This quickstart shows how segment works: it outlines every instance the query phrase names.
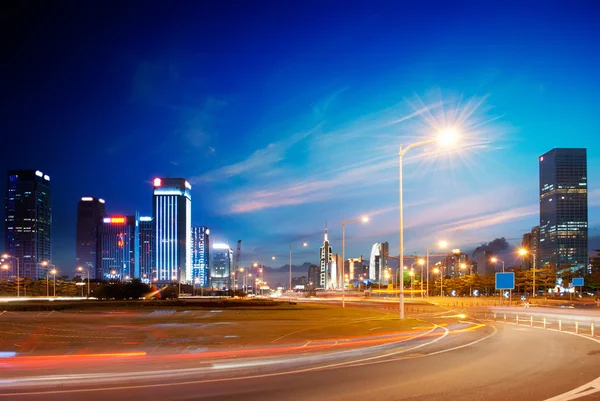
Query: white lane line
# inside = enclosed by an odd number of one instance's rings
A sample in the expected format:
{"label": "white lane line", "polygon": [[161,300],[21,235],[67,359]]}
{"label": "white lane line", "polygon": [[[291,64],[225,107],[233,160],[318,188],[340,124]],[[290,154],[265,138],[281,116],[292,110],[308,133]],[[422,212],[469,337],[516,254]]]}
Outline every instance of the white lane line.
{"label": "white lane line", "polygon": [[[585,384],[574,389],[545,400],[546,401],[565,401],[574,400],[600,391],[600,376],[595,379]],[[572,335],[592,341],[600,344],[600,340],[592,337],[581,334],[570,332],[564,331],[560,331],[556,329],[547,328],[532,326],[534,327],[528,326],[531,328],[552,331],[559,333]],[[504,323],[506,324],[516,325],[516,323],[508,322]]]}
{"label": "white lane line", "polygon": [[[289,371],[247,376],[187,381],[172,383],[164,383],[141,385],[121,386],[62,390],[37,391],[33,392],[9,393],[0,393],[0,398],[5,397],[12,397],[37,395],[63,394],[97,392],[100,391],[111,391],[170,387],[174,386],[203,384],[256,379],[281,376],[329,369],[349,364],[357,361],[348,361],[322,366],[293,370]],[[428,335],[438,328],[444,329],[445,333],[441,336],[427,343],[414,347],[388,354],[386,356],[398,354],[416,349],[438,341],[447,335],[449,330],[443,327],[434,324],[433,328],[426,332],[407,339],[397,341],[396,343],[404,342]],[[169,376],[165,373],[164,378]]]}

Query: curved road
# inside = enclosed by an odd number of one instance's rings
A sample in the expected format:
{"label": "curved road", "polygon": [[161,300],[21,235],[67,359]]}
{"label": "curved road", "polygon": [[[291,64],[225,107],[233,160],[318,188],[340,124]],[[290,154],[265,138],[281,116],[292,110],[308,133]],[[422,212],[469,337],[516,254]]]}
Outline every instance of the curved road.
{"label": "curved road", "polygon": [[[587,400],[600,399],[600,340],[528,327],[486,322],[485,326],[462,321],[460,316],[431,315],[423,318],[438,325],[432,330],[390,346],[379,348],[378,352],[360,356],[347,350],[332,360],[318,354],[274,359],[269,357],[248,361],[238,360],[205,366],[189,361],[161,367],[164,371],[128,374],[132,367],[143,368],[134,364],[124,368],[117,364],[107,372],[86,378],[81,375],[62,375],[55,384],[15,381],[12,386],[0,387],[0,400],[131,400],[256,400],[269,399],[292,400],[547,400],[582,386],[581,391],[587,390],[588,396],[576,399]],[[555,399],[562,401],[576,398],[566,395]],[[175,369],[188,369],[177,376]]]}

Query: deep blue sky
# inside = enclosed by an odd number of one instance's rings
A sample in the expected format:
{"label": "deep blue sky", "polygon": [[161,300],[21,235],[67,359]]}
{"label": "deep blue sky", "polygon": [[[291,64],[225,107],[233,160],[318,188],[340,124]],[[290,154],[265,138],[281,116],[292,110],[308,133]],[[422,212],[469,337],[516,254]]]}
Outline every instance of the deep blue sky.
{"label": "deep blue sky", "polygon": [[406,253],[423,252],[425,246],[444,236],[456,247],[469,248],[497,237],[518,238],[537,223],[537,157],[554,147],[588,147],[591,235],[597,236],[600,219],[600,131],[597,118],[600,95],[599,5],[594,1],[534,2],[266,1],[104,2],[65,2],[50,7],[27,1],[12,9],[2,3],[2,135],[4,142],[0,168],[37,168],[51,176],[53,188],[53,260],[67,272],[74,264],[76,203],[81,196],[103,197],[110,213],[151,213],[151,179],[155,176],[183,176],[193,183],[193,224],[211,226],[213,240],[231,243],[243,239],[243,262],[277,256],[279,265],[287,263],[288,244],[309,241],[310,247],[297,250],[295,262],[316,262],[324,225],[328,223],[335,252],[340,250],[340,221],[367,213],[373,217],[367,226],[347,226],[347,256],[369,255],[371,243],[388,239],[393,253],[397,252],[397,147],[434,134],[437,126],[449,125],[464,112],[462,148],[442,155],[434,146],[413,151],[405,161]]}

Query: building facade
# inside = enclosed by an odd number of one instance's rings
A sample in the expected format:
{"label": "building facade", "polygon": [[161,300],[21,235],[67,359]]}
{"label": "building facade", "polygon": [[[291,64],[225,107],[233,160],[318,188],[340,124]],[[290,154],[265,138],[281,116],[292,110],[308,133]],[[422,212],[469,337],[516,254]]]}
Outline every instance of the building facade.
{"label": "building facade", "polygon": [[233,257],[233,250],[226,244],[214,244],[212,247],[212,257],[210,267],[210,288],[221,290],[231,288],[230,277],[234,270],[233,265],[234,262]]}
{"label": "building facade", "polygon": [[192,282],[191,255],[191,186],[184,178],[154,178],[153,183],[153,215],[155,235],[155,252],[156,274],[152,279],[159,283],[168,283],[173,281],[174,276],[178,282]]}
{"label": "building facade", "polygon": [[124,281],[139,276],[139,223],[135,216],[108,216],[103,218],[102,223],[99,228],[99,234],[100,252],[97,264],[96,278],[106,280],[115,280]]}
{"label": "building facade", "polygon": [[156,278],[155,251],[155,239],[154,222],[151,216],[139,216],[139,275],[135,277],[140,279],[145,283],[149,284],[154,276]]}
{"label": "building facade", "polygon": [[326,227],[325,229],[323,246],[320,249],[320,265],[319,288],[330,288],[330,284],[328,281],[330,276],[330,272],[332,260],[332,248],[328,240],[328,232]]}
{"label": "building facade", "polygon": [[320,267],[316,265],[310,265],[308,269],[307,278],[308,282],[312,289],[313,288],[319,286],[320,280]]}
{"label": "building facade", "polygon": [[381,243],[376,243],[373,245],[370,257],[369,272],[368,279],[372,281],[382,282],[384,273],[388,267],[388,262],[387,257],[389,254],[389,246],[388,242],[383,242]]}
{"label": "building facade", "polygon": [[585,148],[556,148],[539,157],[540,228],[539,266],[550,265],[556,266],[559,271],[569,268],[573,270],[585,269],[588,262],[588,205],[587,182],[587,153]]}
{"label": "building facade", "polygon": [[191,228],[191,242],[192,264],[192,282],[196,285],[204,287],[208,286],[209,277],[210,245],[209,237],[210,231],[208,227],[204,226],[197,226]]}
{"label": "building facade", "polygon": [[344,284],[343,269],[343,261],[341,255],[337,254],[333,254],[331,257],[330,270],[329,274],[328,289],[341,289]]}
{"label": "building facade", "polygon": [[103,219],[106,215],[105,200],[92,197],[82,197],[78,203],[77,211],[76,242],[76,267],[81,267],[89,271],[90,278],[95,279],[97,267],[97,256],[100,251],[98,237],[98,231]]}
{"label": "building facade", "polygon": [[[45,268],[41,263],[45,261],[51,261],[52,257],[51,246],[51,230],[52,222],[50,177],[38,170],[12,170],[8,172],[5,199],[5,253],[19,259],[19,276],[34,279],[45,277]],[[0,275],[13,277],[15,271],[11,269],[7,271],[0,270]]]}

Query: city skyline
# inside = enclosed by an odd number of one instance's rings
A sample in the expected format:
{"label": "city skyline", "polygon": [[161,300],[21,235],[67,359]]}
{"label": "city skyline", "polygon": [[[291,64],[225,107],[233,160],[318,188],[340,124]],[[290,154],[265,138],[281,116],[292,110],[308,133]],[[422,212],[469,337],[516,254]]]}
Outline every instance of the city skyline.
{"label": "city skyline", "polygon": [[[243,239],[242,260],[244,264],[272,256],[285,265],[289,244],[307,241],[308,247],[294,250],[294,263],[317,262],[323,224],[328,223],[332,248],[341,249],[341,220],[367,214],[373,224],[347,228],[346,258],[368,255],[373,242],[389,241],[391,254],[397,254],[397,146],[434,135],[435,125],[465,113],[468,141],[458,153],[438,154],[431,147],[405,160],[405,253],[423,253],[426,246],[442,238],[465,250],[503,236],[516,246],[524,233],[538,224],[538,156],[556,147],[583,147],[588,148],[590,253],[598,245],[600,218],[600,155],[594,109],[600,89],[595,73],[597,55],[592,15],[576,7],[549,5],[548,12],[532,22],[525,8],[493,11],[500,24],[495,32],[486,32],[490,10],[479,4],[473,12],[464,4],[452,7],[440,4],[444,16],[422,21],[423,6],[402,7],[402,24],[395,19],[400,6],[387,5],[387,12],[360,12],[354,8],[324,7],[318,15],[305,9],[293,10],[298,19],[275,22],[255,10],[252,24],[240,16],[219,17],[217,8],[205,20],[190,12],[175,24],[161,21],[147,26],[160,26],[171,38],[149,48],[145,36],[153,36],[138,17],[123,9],[115,13],[131,22],[128,27],[97,39],[102,27],[85,17],[63,34],[51,32],[47,35],[70,35],[74,43],[62,49],[51,44],[32,60],[17,51],[11,61],[10,101],[3,100],[10,150],[0,162],[4,171],[16,168],[39,168],[53,178],[53,262],[64,272],[72,272],[75,256],[76,205],[83,195],[107,199],[111,215],[151,214],[148,194],[154,177],[187,176],[195,190],[191,224],[209,226],[219,242],[226,242],[233,248],[237,239]],[[294,33],[309,17],[315,22],[315,36],[327,31],[329,41],[308,41]],[[226,22],[248,32],[242,41],[210,34],[212,28]],[[64,63],[82,48],[102,49],[83,65]],[[284,23],[290,26],[277,41],[257,26],[278,30]],[[549,53],[537,54],[530,49],[547,49],[548,38],[561,38]],[[261,50],[263,46],[279,56],[276,67]],[[25,149],[16,146],[19,137],[32,137]],[[147,17],[151,22],[170,13],[156,11]],[[80,87],[66,96],[56,96],[63,88]],[[89,150],[90,137],[101,138],[99,146]],[[273,9],[270,15],[283,16],[291,9]],[[411,43],[416,31],[427,46]],[[34,43],[45,43],[46,37],[32,34]],[[258,55],[250,63],[244,55],[250,51]],[[353,55],[354,46],[370,51]],[[69,154],[70,162],[64,164],[61,154]],[[211,42],[194,40],[198,37],[212,37]],[[345,22],[331,18],[339,13]],[[123,160],[134,161],[124,169]]]}

